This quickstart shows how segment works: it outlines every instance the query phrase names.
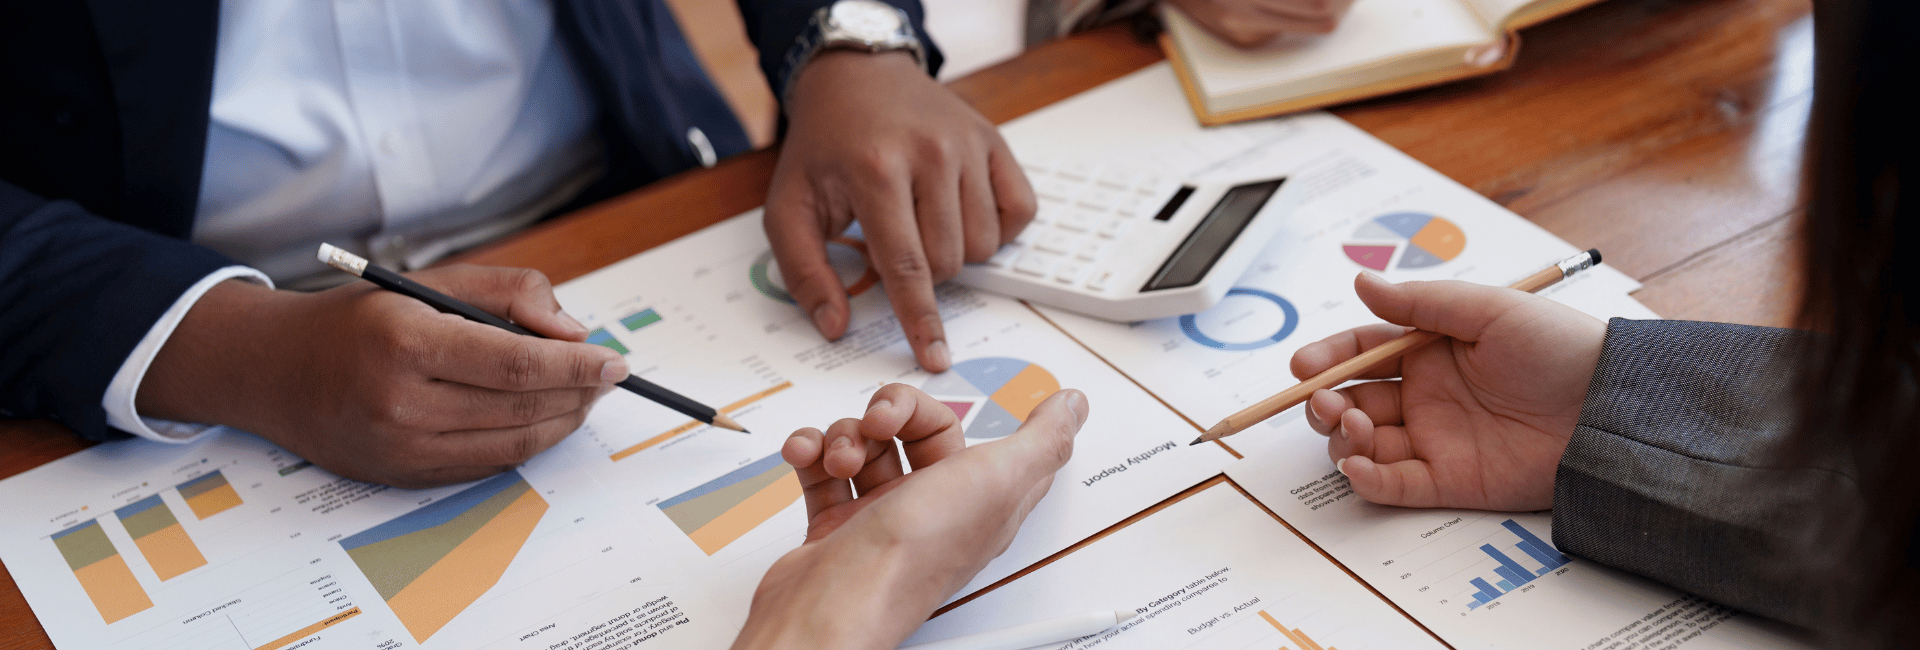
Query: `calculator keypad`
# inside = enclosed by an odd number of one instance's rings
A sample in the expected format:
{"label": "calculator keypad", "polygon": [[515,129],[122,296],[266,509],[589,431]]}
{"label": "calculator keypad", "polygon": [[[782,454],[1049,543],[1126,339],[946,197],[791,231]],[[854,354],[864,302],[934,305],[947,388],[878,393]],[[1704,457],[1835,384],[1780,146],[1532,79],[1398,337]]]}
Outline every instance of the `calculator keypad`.
{"label": "calculator keypad", "polygon": [[1142,220],[1150,219],[1180,186],[1167,175],[1150,169],[1082,160],[1021,160],[1039,200],[1035,218],[1027,228],[988,260],[987,266],[1004,272],[1096,292],[1106,291],[1115,274],[1108,266],[1118,242]]}

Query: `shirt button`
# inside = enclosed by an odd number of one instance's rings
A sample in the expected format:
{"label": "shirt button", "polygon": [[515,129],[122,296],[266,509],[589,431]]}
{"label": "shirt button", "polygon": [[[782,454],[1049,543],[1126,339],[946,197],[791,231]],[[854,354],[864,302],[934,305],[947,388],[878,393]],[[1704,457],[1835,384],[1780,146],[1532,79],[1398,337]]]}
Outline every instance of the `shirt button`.
{"label": "shirt button", "polygon": [[703,167],[712,168],[717,162],[717,154],[709,138],[698,126],[688,128],[687,136],[688,140]]}

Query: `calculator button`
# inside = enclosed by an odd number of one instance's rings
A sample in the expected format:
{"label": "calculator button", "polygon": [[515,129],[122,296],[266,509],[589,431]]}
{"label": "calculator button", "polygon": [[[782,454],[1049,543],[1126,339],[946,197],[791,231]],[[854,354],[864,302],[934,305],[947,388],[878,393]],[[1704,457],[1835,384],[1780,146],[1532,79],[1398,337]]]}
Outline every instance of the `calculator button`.
{"label": "calculator button", "polygon": [[1113,193],[1103,189],[1094,188],[1083,192],[1076,201],[1077,205],[1097,211],[1106,211],[1112,209],[1116,202],[1117,198]]}
{"label": "calculator button", "polygon": [[986,262],[990,266],[996,268],[1006,268],[1025,251],[1024,247],[1017,244],[1007,244],[996,251]]}
{"label": "calculator button", "polygon": [[1097,167],[1094,163],[1083,160],[1076,160],[1060,165],[1056,171],[1056,175],[1078,181],[1089,181],[1094,177]]}
{"label": "calculator button", "polygon": [[1059,228],[1081,232],[1092,230],[1099,221],[1098,216],[1083,209],[1071,209],[1066,211],[1056,223]]}
{"label": "calculator button", "polygon": [[1096,271],[1088,280],[1085,285],[1089,289],[1097,292],[1105,290],[1112,280],[1115,274],[1111,271]]}
{"label": "calculator button", "polygon": [[1037,184],[1035,190],[1038,195],[1044,198],[1062,202],[1071,201],[1083,186],[1060,177],[1046,177]]}
{"label": "calculator button", "polygon": [[1029,252],[1019,258],[1014,267],[1015,272],[1036,276],[1045,277],[1055,264],[1060,260],[1060,256],[1039,252]]}
{"label": "calculator button", "polygon": [[1040,236],[1034,245],[1035,249],[1051,253],[1064,254],[1074,251],[1079,239],[1080,235],[1055,230]]}
{"label": "calculator button", "polygon": [[1054,274],[1054,280],[1060,283],[1069,285],[1074,284],[1085,269],[1085,265],[1077,262],[1070,261],[1059,265]]}
{"label": "calculator button", "polygon": [[1111,239],[1117,238],[1126,233],[1130,229],[1134,222],[1123,218],[1114,218],[1108,220],[1099,227],[1098,236]]}
{"label": "calculator button", "polygon": [[1046,156],[1032,156],[1028,157],[1016,157],[1029,176],[1036,177],[1050,174],[1059,163],[1056,159]]}
{"label": "calculator button", "polygon": [[1074,254],[1077,258],[1087,261],[1096,261],[1104,257],[1112,248],[1112,242],[1108,240],[1095,238],[1081,245]]}
{"label": "calculator button", "polygon": [[1132,186],[1135,182],[1135,174],[1128,170],[1119,168],[1109,168],[1102,171],[1097,182],[1101,185],[1117,190],[1124,190]]}

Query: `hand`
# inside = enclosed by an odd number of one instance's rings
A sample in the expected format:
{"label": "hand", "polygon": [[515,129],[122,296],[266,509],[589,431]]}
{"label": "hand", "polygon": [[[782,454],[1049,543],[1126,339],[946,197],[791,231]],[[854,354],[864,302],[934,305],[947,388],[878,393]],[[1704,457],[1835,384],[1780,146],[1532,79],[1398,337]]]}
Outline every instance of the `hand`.
{"label": "hand", "polygon": [[1264,44],[1284,33],[1331,33],[1354,0],[1167,0],[1208,31],[1242,48],[1250,48]]}
{"label": "hand", "polygon": [[531,270],[457,266],[409,275],[422,283],[557,340],[523,336],[439,312],[419,301],[361,281],[313,294],[275,291],[240,281],[222,282],[196,303],[159,352],[137,391],[136,404],[143,416],[228,425],[258,434],[327,469],[347,477],[405,487],[421,487],[469,480],[505,471],[555,444],[580,425],[593,401],[627,376],[628,366],[616,351],[583,342],[587,330],[562,312],[545,277]]}
{"label": "hand", "polygon": [[1409,326],[1449,336],[1374,369],[1364,377],[1401,379],[1358,384],[1336,391],[1320,390],[1308,401],[1307,420],[1314,430],[1330,437],[1328,448],[1360,497],[1378,503],[1414,507],[1450,507],[1518,511],[1550,508],[1556,467],[1580,414],[1590,377],[1598,360],[1606,329],[1602,322],[1551,300],[1515,290],[1451,281],[1392,284],[1365,272],[1355,282],[1360,299],[1376,314],[1390,323],[1353,329],[1301,348],[1290,364],[1295,377],[1307,378],[1404,333]]}
{"label": "hand", "polygon": [[[877,391],[862,419],[842,419],[824,432],[803,428],[788,439],[782,451],[803,486],[810,523],[807,542],[772,565],[756,592],[748,620],[734,648],[894,648],[1011,542],[1025,516],[1046,493],[1054,475],[1070,457],[1074,437],[1089,413],[1085,396],[1075,389],[1058,392],[1037,406],[1013,436],[968,448],[952,410],[915,388],[893,383]],[[904,475],[894,439],[900,440],[913,473]]]}
{"label": "hand", "polygon": [[765,209],[765,226],[790,292],[824,337],[838,339],[850,320],[846,291],[825,256],[825,241],[858,220],[868,243],[869,255],[920,365],[931,373],[947,370],[952,360],[935,300],[934,285],[953,276],[966,262],[982,262],[1020,232],[1032,218],[1036,202],[1025,176],[994,126],[958,97],[925,74],[908,54],[827,51],[805,66],[790,90],[790,129],[782,146]]}

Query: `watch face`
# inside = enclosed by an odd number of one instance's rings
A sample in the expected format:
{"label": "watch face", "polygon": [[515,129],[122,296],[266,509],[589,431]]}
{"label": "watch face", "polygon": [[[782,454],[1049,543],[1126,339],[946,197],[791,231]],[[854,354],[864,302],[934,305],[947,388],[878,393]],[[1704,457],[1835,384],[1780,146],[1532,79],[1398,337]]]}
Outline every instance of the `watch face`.
{"label": "watch face", "polygon": [[840,0],[830,8],[830,19],[833,27],[857,38],[870,42],[879,42],[889,39],[904,29],[898,10],[889,5],[873,0]]}

